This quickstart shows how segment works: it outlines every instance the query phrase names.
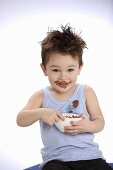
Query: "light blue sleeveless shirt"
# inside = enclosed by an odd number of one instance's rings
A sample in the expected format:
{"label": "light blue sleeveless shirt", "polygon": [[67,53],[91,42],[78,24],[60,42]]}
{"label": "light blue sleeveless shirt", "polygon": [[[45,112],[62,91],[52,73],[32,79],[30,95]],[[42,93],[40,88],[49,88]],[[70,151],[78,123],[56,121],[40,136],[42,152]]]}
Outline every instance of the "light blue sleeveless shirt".
{"label": "light blue sleeveless shirt", "polygon": [[[70,161],[87,160],[101,158],[103,158],[102,153],[99,149],[99,147],[97,143],[94,143],[94,134],[92,133],[86,133],[74,135],[71,135],[63,133],[58,130],[55,125],[51,126],[41,121],[40,122],[40,126],[42,141],[44,146],[41,150],[42,157],[43,161],[41,165],[41,167],[46,163],[51,160],[58,159],[56,160],[66,161]],[[52,95],[48,87],[47,87],[43,89],[42,90],[44,94],[44,101],[42,107],[47,108],[56,109],[60,111],[67,105],[75,100],[77,100],[79,101],[79,105],[74,109],[74,112],[79,114],[84,113],[88,114],[89,116],[87,109],[86,109],[84,92],[85,86],[86,85],[78,84],[72,96],[69,98],[65,100],[56,100]]]}

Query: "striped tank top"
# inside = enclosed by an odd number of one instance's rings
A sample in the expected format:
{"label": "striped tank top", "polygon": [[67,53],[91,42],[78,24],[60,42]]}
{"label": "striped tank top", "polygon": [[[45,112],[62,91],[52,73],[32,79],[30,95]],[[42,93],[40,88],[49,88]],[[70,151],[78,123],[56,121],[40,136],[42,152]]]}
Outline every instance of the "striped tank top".
{"label": "striped tank top", "polygon": [[[43,144],[43,148],[41,150],[42,157],[43,161],[40,167],[41,167],[47,162],[55,159],[63,161],[70,161],[87,160],[101,158],[103,158],[102,152],[99,150],[99,146],[98,144],[94,142],[94,134],[92,133],[84,133],[75,135],[71,135],[63,133],[58,130],[55,125],[51,126],[41,121],[38,122],[40,122],[40,126],[41,136]],[[63,107],[64,107],[75,100],[79,100],[79,104],[76,108],[75,107],[73,112],[78,114],[85,113],[89,115],[89,114],[86,108],[85,101],[84,91],[85,89],[85,85],[81,84],[77,84],[77,86],[72,96],[69,98],[65,100],[56,100],[52,95],[48,87],[42,89],[44,95],[44,99],[42,107],[46,108],[57,109],[58,111],[62,111]]]}

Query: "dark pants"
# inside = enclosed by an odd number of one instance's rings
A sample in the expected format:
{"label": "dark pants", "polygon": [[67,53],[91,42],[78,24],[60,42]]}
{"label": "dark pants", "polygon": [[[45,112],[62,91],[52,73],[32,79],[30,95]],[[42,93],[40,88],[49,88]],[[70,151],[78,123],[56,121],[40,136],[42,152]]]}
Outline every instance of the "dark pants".
{"label": "dark pants", "polygon": [[87,160],[75,161],[64,162],[57,160],[53,160],[45,164],[42,170],[113,170],[108,163],[104,160],[100,158],[100,159]]}

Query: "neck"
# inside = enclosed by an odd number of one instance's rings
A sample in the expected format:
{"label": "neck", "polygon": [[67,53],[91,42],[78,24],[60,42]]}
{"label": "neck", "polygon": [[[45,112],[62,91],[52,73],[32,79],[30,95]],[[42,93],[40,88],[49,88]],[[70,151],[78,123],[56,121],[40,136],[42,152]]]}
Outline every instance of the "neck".
{"label": "neck", "polygon": [[75,86],[71,89],[65,92],[62,92],[62,93],[58,91],[51,86],[49,88],[54,98],[60,100],[64,100],[70,98],[73,94],[77,86],[77,84],[75,84]]}

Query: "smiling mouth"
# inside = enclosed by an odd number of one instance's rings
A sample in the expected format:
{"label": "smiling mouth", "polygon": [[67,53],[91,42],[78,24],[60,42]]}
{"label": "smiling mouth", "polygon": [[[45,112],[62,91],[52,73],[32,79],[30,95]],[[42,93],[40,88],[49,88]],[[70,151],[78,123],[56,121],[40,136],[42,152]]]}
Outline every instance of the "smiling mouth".
{"label": "smiling mouth", "polygon": [[62,88],[66,88],[71,82],[70,80],[70,82],[60,81],[56,81],[55,84],[60,87]]}

